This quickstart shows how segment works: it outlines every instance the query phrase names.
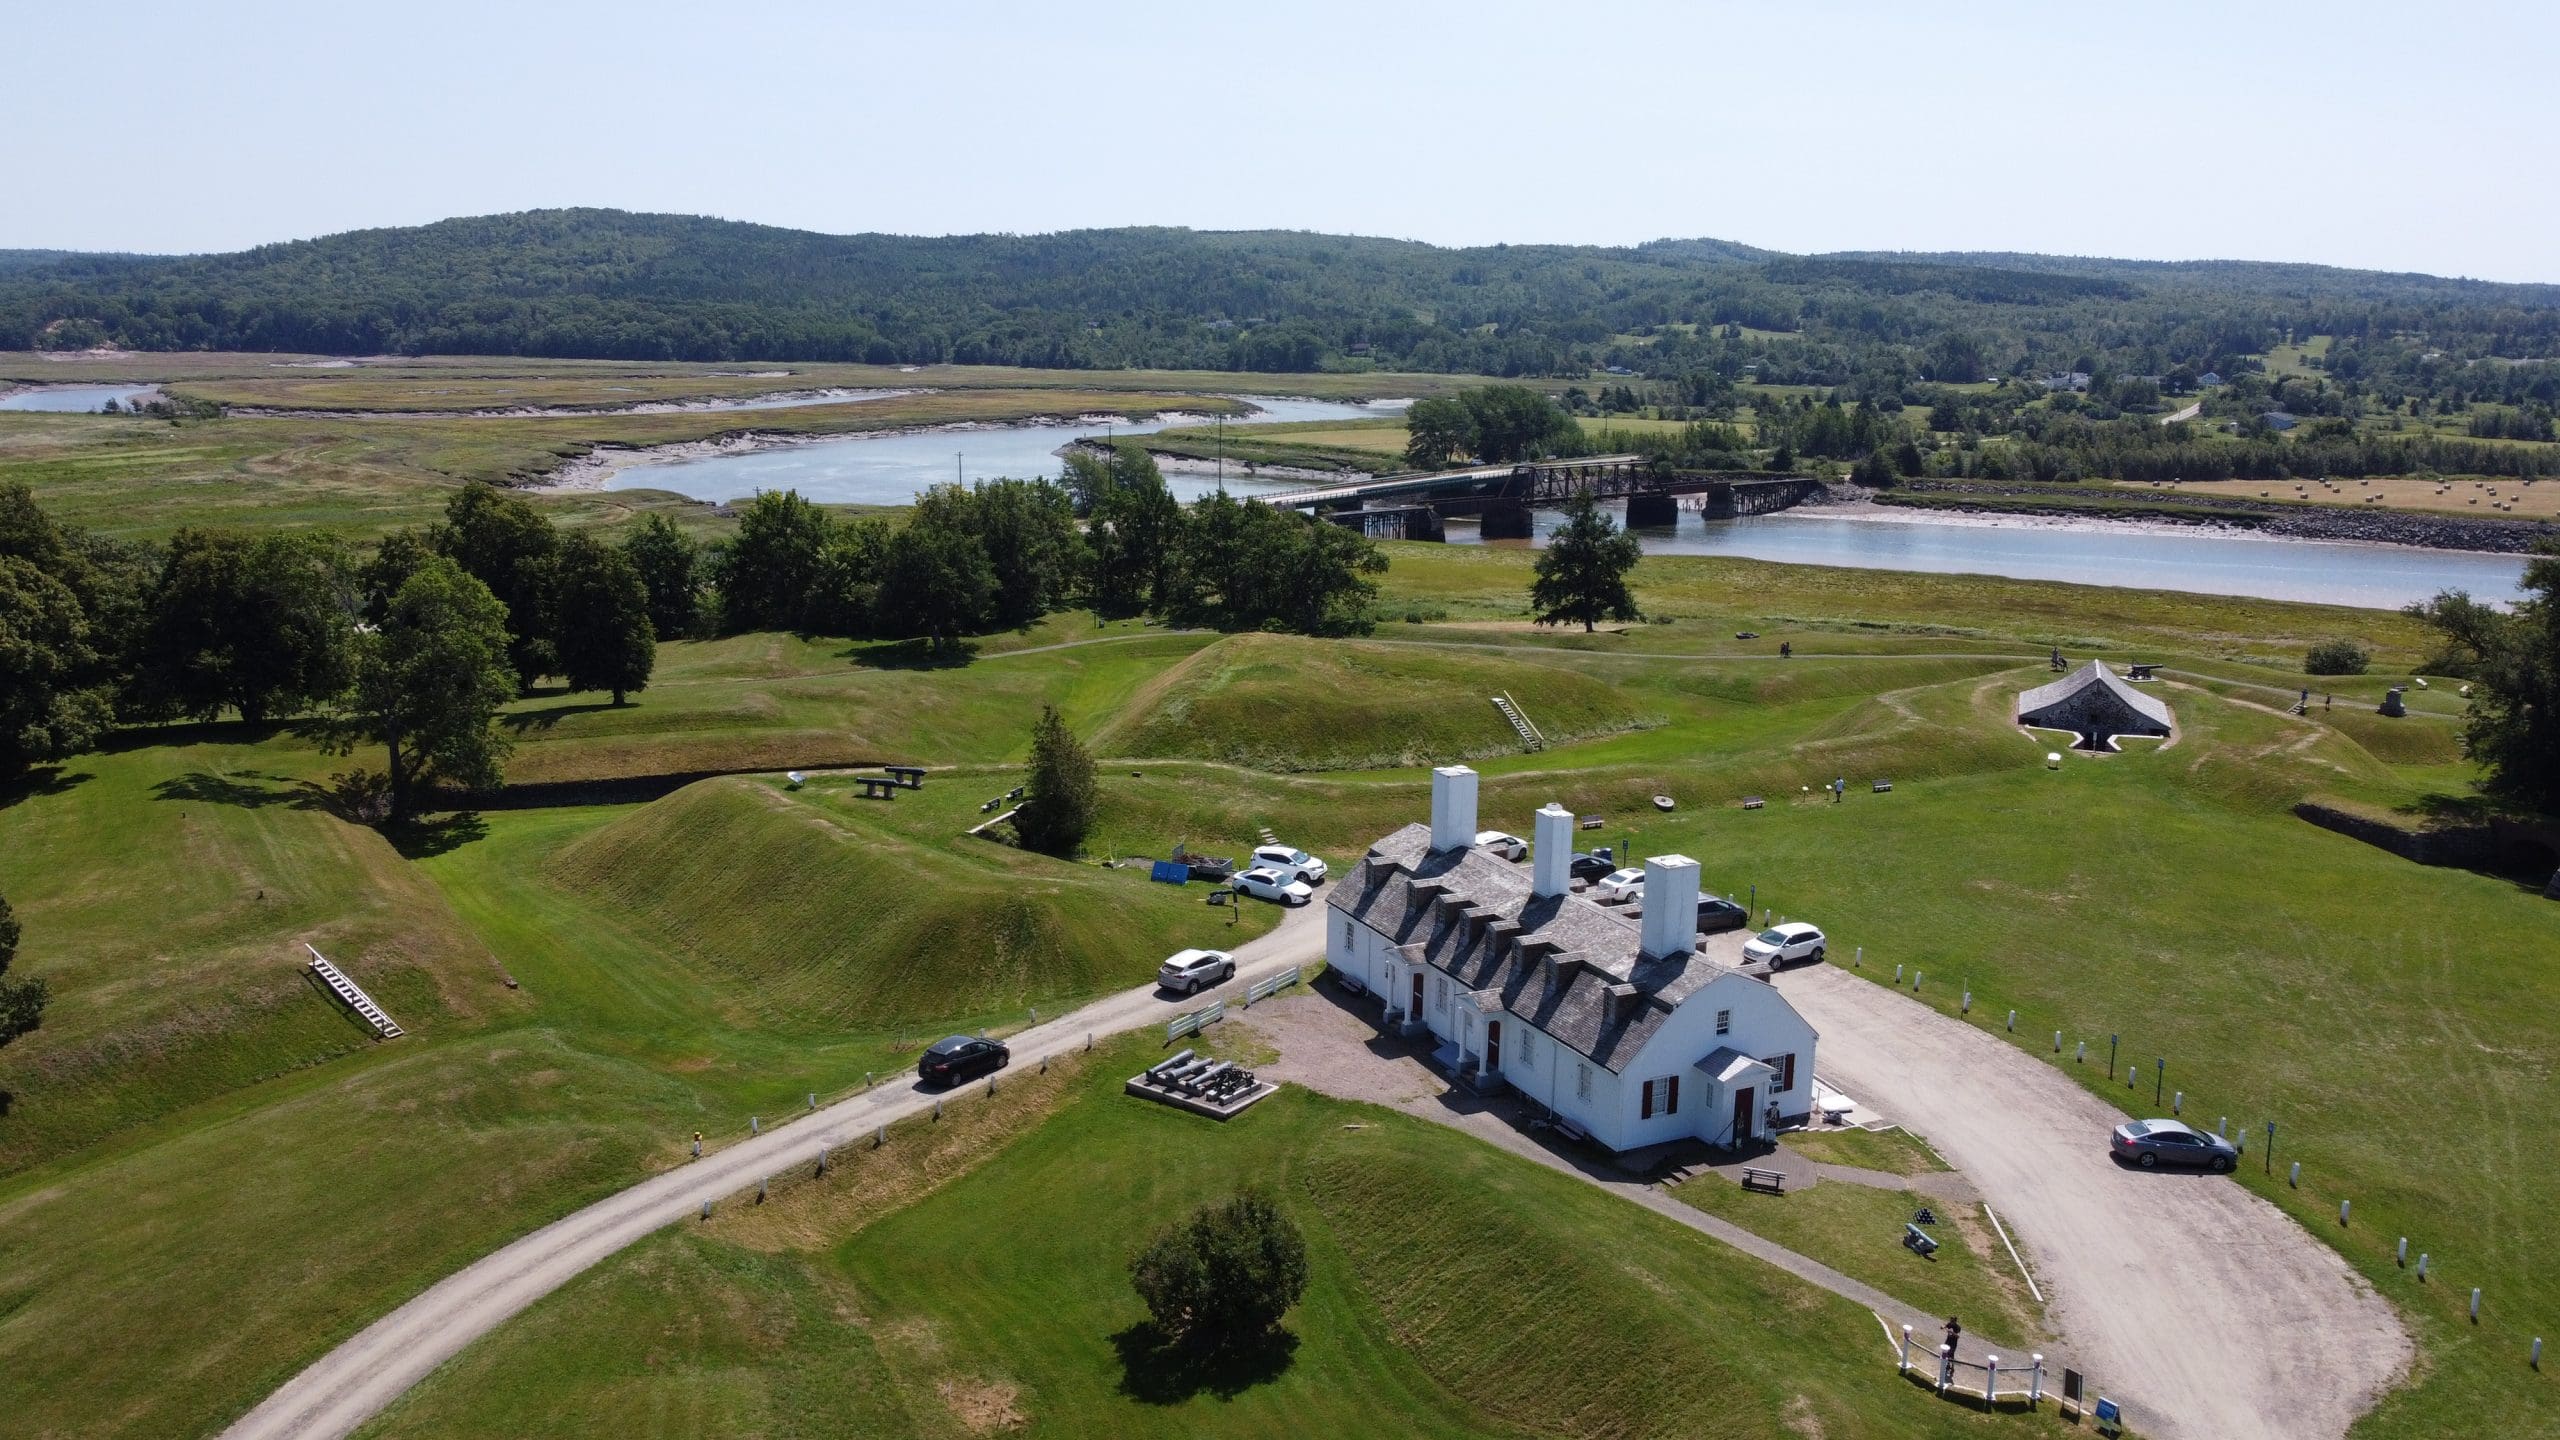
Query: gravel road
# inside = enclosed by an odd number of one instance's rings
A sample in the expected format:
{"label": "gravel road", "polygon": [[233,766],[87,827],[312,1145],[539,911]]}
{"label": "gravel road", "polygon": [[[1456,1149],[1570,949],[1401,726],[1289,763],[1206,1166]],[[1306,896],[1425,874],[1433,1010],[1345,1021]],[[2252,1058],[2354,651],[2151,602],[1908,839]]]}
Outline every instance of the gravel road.
{"label": "gravel road", "polygon": [[[519,1239],[439,1282],[320,1358],[223,1432],[226,1440],[336,1440],[347,1435],[459,1351],[586,1269],[646,1236],[787,1168],[813,1163],[820,1148],[861,1140],[880,1126],[929,1110],[938,1095],[911,1080],[888,1083],[628,1188]],[[1154,1025],[1216,997],[1239,998],[1245,986],[1276,971],[1322,959],[1324,905],[1314,902],[1288,914],[1275,930],[1236,949],[1239,976],[1205,996],[1168,999],[1150,987],[1120,993],[1007,1038],[1016,1067],[1080,1048],[1089,1034],[1110,1035]],[[983,1084],[954,1093],[984,1094]]]}
{"label": "gravel road", "polygon": [[1776,982],[1818,1032],[1820,1078],[1902,1120],[1970,1178],[2013,1230],[2050,1302],[2048,1314],[2097,1392],[2120,1400],[2133,1427],[2162,1440],[2332,1440],[2408,1371],[2414,1347],[2392,1308],[2335,1253],[2268,1202],[2226,1177],[2145,1172],[2118,1165],[2105,1148],[2108,1132],[2127,1117],[2081,1087],[2063,1068],[1886,987],[1827,965],[1785,973]]}

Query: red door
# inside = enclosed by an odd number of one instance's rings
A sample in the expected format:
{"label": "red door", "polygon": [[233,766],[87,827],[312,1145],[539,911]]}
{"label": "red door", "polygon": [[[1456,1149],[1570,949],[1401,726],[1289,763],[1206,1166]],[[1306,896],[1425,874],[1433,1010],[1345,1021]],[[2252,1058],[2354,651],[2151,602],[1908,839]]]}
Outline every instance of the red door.
{"label": "red door", "polygon": [[1501,1023],[1498,1019],[1487,1022],[1487,1028],[1484,1071],[1488,1074],[1498,1074],[1500,1069],[1500,1045]]}
{"label": "red door", "polygon": [[1754,1137],[1754,1121],[1756,1117],[1756,1089],[1752,1087],[1743,1087],[1736,1092],[1734,1104],[1731,1143],[1737,1147]]}

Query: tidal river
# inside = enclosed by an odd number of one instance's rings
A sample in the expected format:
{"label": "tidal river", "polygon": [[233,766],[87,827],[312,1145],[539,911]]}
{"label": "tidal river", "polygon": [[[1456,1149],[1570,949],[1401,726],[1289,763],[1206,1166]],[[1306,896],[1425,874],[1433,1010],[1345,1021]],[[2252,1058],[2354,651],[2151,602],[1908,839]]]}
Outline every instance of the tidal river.
{"label": "tidal river", "polygon": [[154,387],[125,385],[103,386],[49,385],[29,389],[0,397],[0,411],[25,411],[82,413],[99,411],[112,399],[122,406],[142,397],[157,395]]}
{"label": "tidal river", "polygon": [[[825,503],[904,504],[930,485],[958,480],[1054,477],[1062,467],[1056,451],[1080,436],[1147,434],[1170,426],[1204,423],[1199,417],[1169,414],[1138,422],[994,426],[832,439],[764,450],[640,463],[619,468],[606,483],[606,489],[660,489],[714,502],[742,498],[764,490],[796,490],[806,498]],[[1228,425],[1386,417],[1400,412],[1401,402],[1358,403],[1240,396],[1257,407],[1250,415],[1229,418]],[[1179,497],[1190,500],[1217,488],[1215,474],[1168,473],[1168,484]],[[1246,482],[1231,468],[1227,487],[1241,493],[1284,486]]]}

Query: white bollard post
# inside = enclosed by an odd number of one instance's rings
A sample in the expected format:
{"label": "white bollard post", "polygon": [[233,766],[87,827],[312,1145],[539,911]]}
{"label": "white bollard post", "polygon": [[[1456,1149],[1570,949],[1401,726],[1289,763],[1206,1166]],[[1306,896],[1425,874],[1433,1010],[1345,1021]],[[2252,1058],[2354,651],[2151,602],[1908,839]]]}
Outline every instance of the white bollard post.
{"label": "white bollard post", "polygon": [[697,1139],[692,1142],[692,1157],[696,1159],[700,1158],[702,1152],[700,1139]]}
{"label": "white bollard post", "polygon": [[807,1096],[808,1104],[808,1109],[813,1113],[817,1110],[817,1104],[814,1093],[809,1091]]}
{"label": "white bollard post", "polygon": [[[1907,1372],[1910,1367],[1910,1356],[1912,1327],[1905,1323],[1901,1328],[1901,1343],[1898,1364],[1898,1371]],[[2539,1341],[2537,1341],[2537,1357]]]}
{"label": "white bollard post", "polygon": [[2182,1115],[2183,1097],[2183,1091],[2173,1092],[2172,1106],[2174,1115]]}
{"label": "white bollard post", "polygon": [[1952,1346],[1942,1342],[1939,1348],[1939,1372],[1937,1388],[1938,1393],[1943,1395],[1951,1382],[1954,1362]]}
{"label": "white bollard post", "polygon": [[2470,1319],[2474,1324],[2478,1323],[2482,1292],[2479,1287],[2474,1287],[2471,1292],[2470,1311]]}
{"label": "white bollard post", "polygon": [[760,1177],[758,1190],[757,1203],[760,1205],[766,1202],[768,1195],[768,1189],[769,1177]]}
{"label": "white bollard post", "polygon": [[1921,987],[1921,980],[1922,972],[1915,970],[1913,974],[1912,986],[1916,994]]}
{"label": "white bollard post", "polygon": [[2535,1369],[2539,1371],[2543,1344],[2542,1338],[2537,1336],[2532,1340],[2529,1364]]}
{"label": "white bollard post", "polygon": [[1046,1075],[1049,1062],[1049,1057],[1044,1055],[1041,1060],[1039,1073]]}
{"label": "white bollard post", "polygon": [[885,1147],[885,1125],[881,1125],[875,1131],[875,1149]]}
{"label": "white bollard post", "polygon": [[934,1106],[933,1117],[935,1122],[939,1123],[943,1116],[943,1102],[937,1098]]}
{"label": "white bollard post", "polygon": [[818,1153],[815,1174],[820,1177],[825,1176],[829,1153],[827,1147],[822,1146]]}
{"label": "white bollard post", "polygon": [[2298,1188],[2300,1170],[2301,1166],[2299,1160],[2291,1163],[2289,1174],[2289,1185],[2294,1188]]}
{"label": "white bollard post", "polygon": [[1036,1026],[1038,1022],[1038,1012],[1036,1006],[1030,1006],[1028,1011],[1031,1024]]}
{"label": "white bollard post", "polygon": [[2429,1255],[2425,1252],[2421,1252],[2415,1271],[2416,1278],[2420,1281],[2424,1282],[2429,1259]]}
{"label": "white bollard post", "polygon": [[2138,1066],[2131,1066],[2128,1070],[2128,1088],[2138,1088]]}
{"label": "white bollard post", "polygon": [[2075,1063],[2085,1063],[2087,1041],[2078,1042],[2075,1051]]}
{"label": "white bollard post", "polygon": [[2217,1137],[2228,1138],[2227,1126],[2228,1118],[2226,1114],[2218,1120],[2216,1131]]}
{"label": "white bollard post", "polygon": [[1983,1392],[1986,1410],[1991,1408],[1996,1392],[1996,1379],[1999,1367],[1999,1357],[1995,1354],[1987,1357],[1986,1368],[1986,1377]]}
{"label": "white bollard post", "polygon": [[1093,1048],[1094,1040],[1094,1033],[1089,1030],[1084,1049],[1089,1052]]}
{"label": "white bollard post", "polygon": [[2350,1201],[2341,1199],[2340,1208],[2340,1223],[2342,1227],[2349,1223]]}
{"label": "white bollard post", "polygon": [[990,1097],[997,1093],[998,1081],[996,1076],[990,1075],[988,1080],[987,1093]]}
{"label": "white bollard post", "polygon": [[1895,981],[1897,987],[1901,985],[1905,978],[1905,964],[1897,962]]}
{"label": "white bollard post", "polygon": [[751,1135],[760,1134],[760,1125],[758,1117],[751,1115],[750,1120],[750,1125]]}
{"label": "white bollard post", "polygon": [[2007,1029],[2009,1032],[2014,1033],[2017,1012],[2013,1009],[2008,1012]]}
{"label": "white bollard post", "polygon": [[2058,1055],[2060,1051],[2063,1036],[2061,1031],[2055,1031],[2053,1039],[2053,1052]]}
{"label": "white bollard post", "polygon": [[704,1200],[701,1207],[701,1219],[706,1222],[711,1218],[712,1210],[712,1201]]}
{"label": "white bollard post", "polygon": [[866,1071],[863,1084],[866,1089],[871,1087],[874,1082],[874,1072]]}
{"label": "white bollard post", "polygon": [[1960,1013],[1969,1014],[1971,995],[1969,989],[1961,990]]}
{"label": "white bollard post", "polygon": [[1863,958],[1863,945],[1854,947],[1853,960],[1853,968],[1862,968]]}
{"label": "white bollard post", "polygon": [[2042,1375],[2044,1357],[2039,1353],[2034,1353],[2032,1357],[2029,1397],[2029,1404],[2032,1409],[2040,1404]]}

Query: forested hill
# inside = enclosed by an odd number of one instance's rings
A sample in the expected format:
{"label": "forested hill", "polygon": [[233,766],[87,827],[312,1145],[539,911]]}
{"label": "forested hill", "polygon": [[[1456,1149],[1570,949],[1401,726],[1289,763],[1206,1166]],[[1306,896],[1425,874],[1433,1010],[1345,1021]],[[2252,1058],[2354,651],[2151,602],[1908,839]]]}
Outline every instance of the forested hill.
{"label": "forested hill", "polygon": [[2292,336],[2320,335],[2466,360],[2560,356],[2560,287],[2504,285],[2291,265],[2151,263],[2011,255],[1785,255],[1715,240],[1666,240],[1635,247],[1503,246],[1454,249],[1377,238],[1145,228],[963,237],[836,236],[696,217],[560,209],[358,232],[216,256],[159,257],[0,252],[0,348],[230,349],[327,353],[462,353],[641,359],[1002,363],[1067,367],[1149,366],[1263,371],[1378,367],[1538,376],[1616,364],[1647,375],[1749,372],[1771,382],[1883,384],[2101,366],[2123,374],[2227,368]]}

